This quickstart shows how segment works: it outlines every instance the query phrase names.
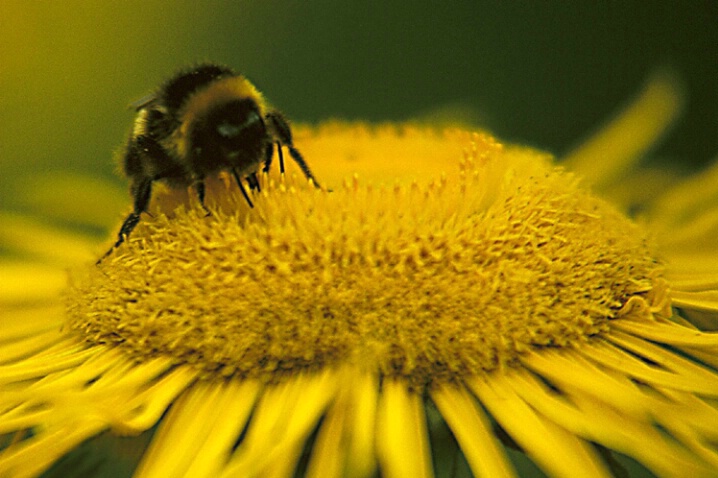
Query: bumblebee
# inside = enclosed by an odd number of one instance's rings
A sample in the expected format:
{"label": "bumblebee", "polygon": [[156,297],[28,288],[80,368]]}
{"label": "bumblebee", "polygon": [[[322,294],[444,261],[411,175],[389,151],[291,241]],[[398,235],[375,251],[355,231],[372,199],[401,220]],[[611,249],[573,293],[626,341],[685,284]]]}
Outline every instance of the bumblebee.
{"label": "bumblebee", "polygon": [[301,153],[294,147],[290,125],[279,111],[269,108],[260,92],[242,75],[229,68],[214,64],[203,64],[179,73],[169,79],[153,94],[136,103],[137,116],[122,158],[122,169],[130,181],[130,190],[133,201],[133,210],[123,222],[116,242],[103,258],[124,242],[139,222],[141,214],[147,210],[154,181],[161,181],[173,188],[194,186],[201,205],[204,207],[205,189],[204,178],[222,171],[230,171],[249,206],[254,206],[243,184],[243,178],[251,190],[260,190],[257,174],[261,166],[264,172],[269,170],[276,145],[280,164],[280,171],[284,173],[283,146],[315,187],[319,186]]}

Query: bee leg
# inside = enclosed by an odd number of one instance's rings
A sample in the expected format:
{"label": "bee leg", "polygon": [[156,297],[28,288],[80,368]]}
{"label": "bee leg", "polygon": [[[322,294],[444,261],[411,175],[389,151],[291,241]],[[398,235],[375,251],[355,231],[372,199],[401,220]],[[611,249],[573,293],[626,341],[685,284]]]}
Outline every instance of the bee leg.
{"label": "bee leg", "polygon": [[232,169],[232,173],[240,190],[248,204],[250,208],[254,207],[252,202],[247,192],[242,183],[241,179],[239,175],[235,169]]}
{"label": "bee leg", "polygon": [[[270,142],[266,145],[265,154],[264,165],[262,170],[265,174],[269,172],[273,157],[274,147],[274,143]],[[282,167],[282,173],[283,171],[283,160],[279,167]],[[281,149],[280,152],[281,154]]]}
{"label": "bee leg", "polygon": [[204,181],[201,180],[195,184],[197,195],[201,206],[206,213],[205,217],[211,216],[211,213],[205,204],[205,196],[206,190]]}
{"label": "bee leg", "polygon": [[313,175],[309,167],[303,158],[300,152],[290,144],[287,144],[288,151],[293,160],[297,163],[302,170],[306,178],[312,180],[313,185],[317,188],[320,188],[320,186],[316,179]]}
{"label": "bee leg", "polygon": [[294,147],[292,137],[291,129],[287,121],[282,114],[276,111],[271,111],[265,115],[265,118],[270,124],[271,129],[276,137],[280,161],[280,169],[283,173],[283,158],[280,146],[285,145],[288,149],[290,155],[300,168],[307,179],[311,179],[315,187],[319,188],[320,186],[300,152]]}
{"label": "bee leg", "polygon": [[100,258],[96,262],[97,266],[127,239],[139,222],[141,214],[146,210],[151,196],[152,182],[152,178],[143,178],[137,185],[133,185],[132,190],[134,197],[134,210],[125,218],[119,231],[117,240],[113,246]]}
{"label": "bee leg", "polygon": [[255,191],[255,190],[259,192],[261,189],[256,171],[246,176],[246,179],[249,186],[251,190]]}
{"label": "bee leg", "polygon": [[279,159],[280,169],[280,173],[283,174],[285,173],[285,166],[282,148],[280,142],[278,141],[277,140],[276,145]]}

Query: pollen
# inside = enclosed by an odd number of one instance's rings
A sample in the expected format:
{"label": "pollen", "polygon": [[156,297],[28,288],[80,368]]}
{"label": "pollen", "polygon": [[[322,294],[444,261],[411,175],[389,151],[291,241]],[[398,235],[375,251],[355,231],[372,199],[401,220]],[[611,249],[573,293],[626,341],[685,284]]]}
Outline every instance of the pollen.
{"label": "pollen", "polygon": [[313,129],[299,129],[295,139],[327,190],[316,189],[291,168],[286,176],[264,175],[250,210],[235,185],[223,176],[207,181],[207,213],[188,192],[159,191],[130,239],[100,264],[73,273],[67,300],[70,327],[89,343],[113,345],[138,359],[160,356],[197,368],[206,376],[235,376],[274,380],[284,374],[352,365],[389,377],[401,378],[418,387],[454,381],[517,365],[522,356],[540,348],[574,347],[606,334],[628,309],[635,311],[661,293],[661,267],[643,229],[581,186],[580,180],[555,165],[549,156],[529,149],[504,146],[488,135],[408,126],[388,127],[337,124]]}

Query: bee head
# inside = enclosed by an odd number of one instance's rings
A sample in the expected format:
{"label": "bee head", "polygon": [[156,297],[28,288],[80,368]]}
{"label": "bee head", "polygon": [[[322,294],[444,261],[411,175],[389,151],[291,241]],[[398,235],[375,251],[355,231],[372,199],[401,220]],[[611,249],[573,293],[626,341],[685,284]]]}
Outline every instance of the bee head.
{"label": "bee head", "polygon": [[235,149],[252,137],[260,133],[264,132],[264,124],[257,106],[253,100],[249,99],[242,99],[229,102],[219,107],[212,112],[208,121],[215,130],[217,141],[224,144],[228,147]]}
{"label": "bee head", "polygon": [[254,170],[264,158],[264,150],[266,146],[267,136],[266,128],[258,105],[252,98],[240,98],[218,104],[209,110],[203,119],[198,118],[191,136],[193,159],[196,171],[210,173],[220,169],[233,168],[241,172]]}

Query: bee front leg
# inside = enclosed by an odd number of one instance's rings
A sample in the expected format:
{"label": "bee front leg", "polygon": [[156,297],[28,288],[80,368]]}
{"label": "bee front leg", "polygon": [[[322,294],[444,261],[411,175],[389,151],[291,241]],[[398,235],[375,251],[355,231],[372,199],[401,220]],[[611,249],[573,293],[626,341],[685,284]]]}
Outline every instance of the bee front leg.
{"label": "bee front leg", "polygon": [[205,217],[211,216],[211,213],[205,204],[205,200],[206,190],[205,184],[203,180],[199,180],[195,185],[195,187],[200,204],[206,213]]}
{"label": "bee front leg", "polygon": [[256,191],[260,192],[261,190],[258,177],[256,172],[254,172],[246,176],[246,179],[251,191]]}
{"label": "bee front leg", "polygon": [[242,183],[241,178],[235,169],[232,169],[232,173],[239,188],[250,208],[254,207],[252,202],[247,192]]}
{"label": "bee front leg", "polygon": [[125,218],[119,231],[117,240],[113,246],[100,258],[96,262],[97,266],[127,239],[139,222],[141,214],[146,211],[151,195],[153,178],[144,178],[135,185],[133,183],[132,191],[134,198],[134,210]]}
{"label": "bee front leg", "polygon": [[291,144],[287,144],[288,151],[293,160],[297,163],[302,170],[306,178],[311,180],[313,184],[316,188],[320,188],[320,186],[316,179],[313,175],[309,167],[303,158],[300,152]]}
{"label": "bee front leg", "polygon": [[[265,154],[264,165],[262,170],[265,174],[269,172],[273,157],[274,148],[274,144],[270,141],[267,145],[265,150]],[[283,172],[283,161],[280,165],[281,169],[281,172]],[[281,155],[281,149],[280,152]]]}
{"label": "bee front leg", "polygon": [[312,180],[315,187],[319,188],[320,186],[300,152],[294,147],[293,142],[291,129],[288,122],[280,112],[276,111],[271,111],[265,115],[265,117],[277,141],[278,154],[280,159],[280,169],[283,174],[283,158],[281,148],[282,145],[286,146],[290,155],[300,168],[304,174],[306,178]]}
{"label": "bee front leg", "polygon": [[281,143],[277,140],[276,144],[279,161],[280,167],[280,174],[284,175],[285,171],[285,166]]}

